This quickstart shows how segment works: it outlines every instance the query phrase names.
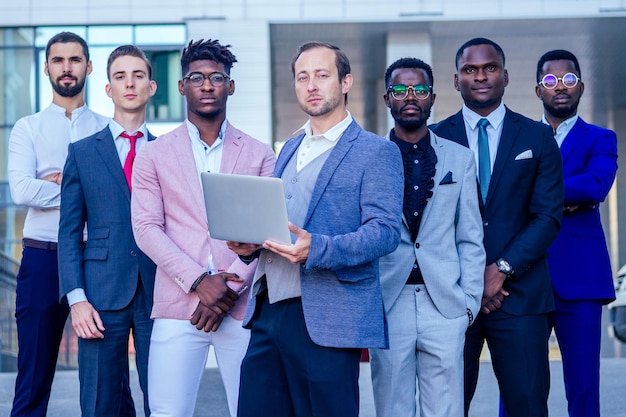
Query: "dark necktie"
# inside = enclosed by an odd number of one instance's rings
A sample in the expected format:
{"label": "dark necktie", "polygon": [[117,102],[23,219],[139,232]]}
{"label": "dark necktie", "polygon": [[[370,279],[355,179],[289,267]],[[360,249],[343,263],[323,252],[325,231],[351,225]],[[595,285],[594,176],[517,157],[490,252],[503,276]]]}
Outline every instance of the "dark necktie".
{"label": "dark necktie", "polygon": [[486,202],[487,195],[489,187],[491,174],[491,164],[488,137],[486,127],[490,124],[487,118],[481,118],[477,124],[479,129],[478,136],[479,175],[480,188],[483,204]]}
{"label": "dark necktie", "polygon": [[130,145],[130,149],[127,155],[123,168],[124,174],[130,190],[132,191],[131,179],[132,175],[132,168],[133,164],[136,154],[136,142],[138,138],[143,137],[143,133],[139,131],[132,135],[124,132],[119,135],[124,138],[129,139]]}

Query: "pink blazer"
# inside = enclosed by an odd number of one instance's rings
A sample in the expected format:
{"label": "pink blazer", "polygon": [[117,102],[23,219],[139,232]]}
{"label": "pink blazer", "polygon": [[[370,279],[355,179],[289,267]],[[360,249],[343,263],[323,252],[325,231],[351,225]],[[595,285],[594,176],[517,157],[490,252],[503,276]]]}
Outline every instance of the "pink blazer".
{"label": "pink blazer", "polygon": [[[244,280],[245,284],[235,283],[232,288],[238,289],[246,285],[250,286],[257,262],[246,265],[240,261],[236,254],[228,249],[224,241],[210,239],[201,185],[196,167],[186,124],[184,123],[176,129],[147,144],[137,156],[133,168],[133,190],[131,202],[132,226],[137,245],[157,264],[152,318],[189,319],[199,302],[197,295],[188,291],[197,277],[207,270],[210,253],[215,269],[235,273]],[[249,175],[272,176],[276,159],[271,147],[241,132],[228,123],[225,134],[220,172]],[[248,297],[249,290],[242,294],[236,304],[231,310],[231,315],[238,320],[242,320]]]}

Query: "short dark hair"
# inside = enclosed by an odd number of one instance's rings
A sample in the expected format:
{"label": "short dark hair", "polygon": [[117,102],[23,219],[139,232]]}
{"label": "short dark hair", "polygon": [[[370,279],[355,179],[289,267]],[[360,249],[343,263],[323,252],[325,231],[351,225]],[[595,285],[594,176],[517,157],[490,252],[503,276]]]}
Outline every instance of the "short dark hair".
{"label": "short dark hair", "polygon": [[150,62],[142,50],[136,46],[132,45],[123,45],[118,47],[109,55],[107,63],[107,76],[109,81],[111,81],[110,75],[110,70],[111,66],[116,59],[125,56],[130,56],[134,57],[139,58],[145,62],[148,70],[148,78],[152,81],[152,67]]}
{"label": "short dark hair", "polygon": [[461,57],[466,49],[472,46],[483,45],[489,45],[493,47],[499,55],[502,61],[503,68],[505,65],[505,57],[503,49],[496,43],[490,39],[478,37],[470,40],[464,43],[458,50],[456,54],[455,61],[455,66],[458,71],[458,64]]}
{"label": "short dark hair", "polygon": [[296,54],[292,59],[291,66],[293,76],[295,77],[295,63],[302,53],[308,50],[319,48],[326,48],[332,50],[335,54],[336,59],[335,62],[337,67],[339,80],[343,80],[347,74],[351,74],[351,66],[346,54],[337,46],[331,43],[315,41],[311,41],[303,44],[298,47]]}
{"label": "short dark hair", "polygon": [[420,59],[409,57],[405,57],[397,60],[390,65],[387,69],[384,76],[385,84],[385,88],[389,87],[392,74],[396,69],[405,68],[410,68],[421,69],[425,71],[429,80],[430,86],[434,85],[434,81],[433,74],[431,66],[426,63]]}
{"label": "short dark hair", "polygon": [[83,38],[76,34],[72,32],[61,32],[51,37],[46,46],[45,53],[46,61],[48,61],[50,49],[53,44],[60,43],[69,43],[74,42],[80,44],[82,48],[87,61],[89,61],[89,50],[88,46],[86,42]]}
{"label": "short dark hair", "polygon": [[544,64],[549,61],[563,60],[567,60],[572,61],[574,65],[579,77],[582,77],[580,66],[578,60],[574,54],[569,51],[560,49],[556,50],[549,51],[542,55],[538,61],[537,66],[536,79],[538,84],[540,82]]}
{"label": "short dark hair", "polygon": [[191,61],[192,62],[200,60],[209,60],[223,64],[226,74],[230,76],[230,71],[233,65],[237,60],[234,54],[229,49],[232,45],[221,45],[218,40],[206,39],[208,40],[201,39],[197,41],[191,40],[187,46],[181,51],[181,67],[183,76],[188,72]]}

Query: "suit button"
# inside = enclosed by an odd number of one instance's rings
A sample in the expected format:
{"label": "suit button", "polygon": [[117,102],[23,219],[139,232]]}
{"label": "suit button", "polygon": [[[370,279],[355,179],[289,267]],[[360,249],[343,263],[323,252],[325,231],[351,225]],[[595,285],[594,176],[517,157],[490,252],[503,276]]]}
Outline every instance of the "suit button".
{"label": "suit button", "polygon": [[486,221],[484,222],[483,223],[484,228],[485,227],[489,225],[490,224]]}
{"label": "suit button", "polygon": [[131,250],[130,255],[134,257],[136,257],[136,252],[133,250]]}
{"label": "suit button", "polygon": [[415,248],[419,249],[420,247],[420,245],[417,241],[415,244]]}

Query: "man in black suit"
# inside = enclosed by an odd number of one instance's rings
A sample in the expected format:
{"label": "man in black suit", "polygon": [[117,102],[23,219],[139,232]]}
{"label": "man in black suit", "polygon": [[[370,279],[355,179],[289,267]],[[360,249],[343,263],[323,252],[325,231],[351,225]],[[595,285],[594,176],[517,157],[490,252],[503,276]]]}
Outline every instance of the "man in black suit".
{"label": "man in black suit", "polygon": [[437,135],[454,140],[472,149],[476,157],[486,253],[485,285],[480,312],[475,322],[467,331],[464,355],[465,367],[465,412],[466,416],[477,384],[480,355],[485,339],[489,347],[494,371],[500,387],[503,403],[509,417],[548,416],[547,400],[549,388],[548,340],[550,332],[547,314],[555,308],[549,272],[546,260],[546,251],[559,232],[563,205],[563,179],[560,153],[550,128],[511,111],[501,102],[508,79],[504,54],[500,46],[488,39],[476,38],[459,47],[456,58],[455,88],[460,92],[464,102],[463,110],[432,127]]}

